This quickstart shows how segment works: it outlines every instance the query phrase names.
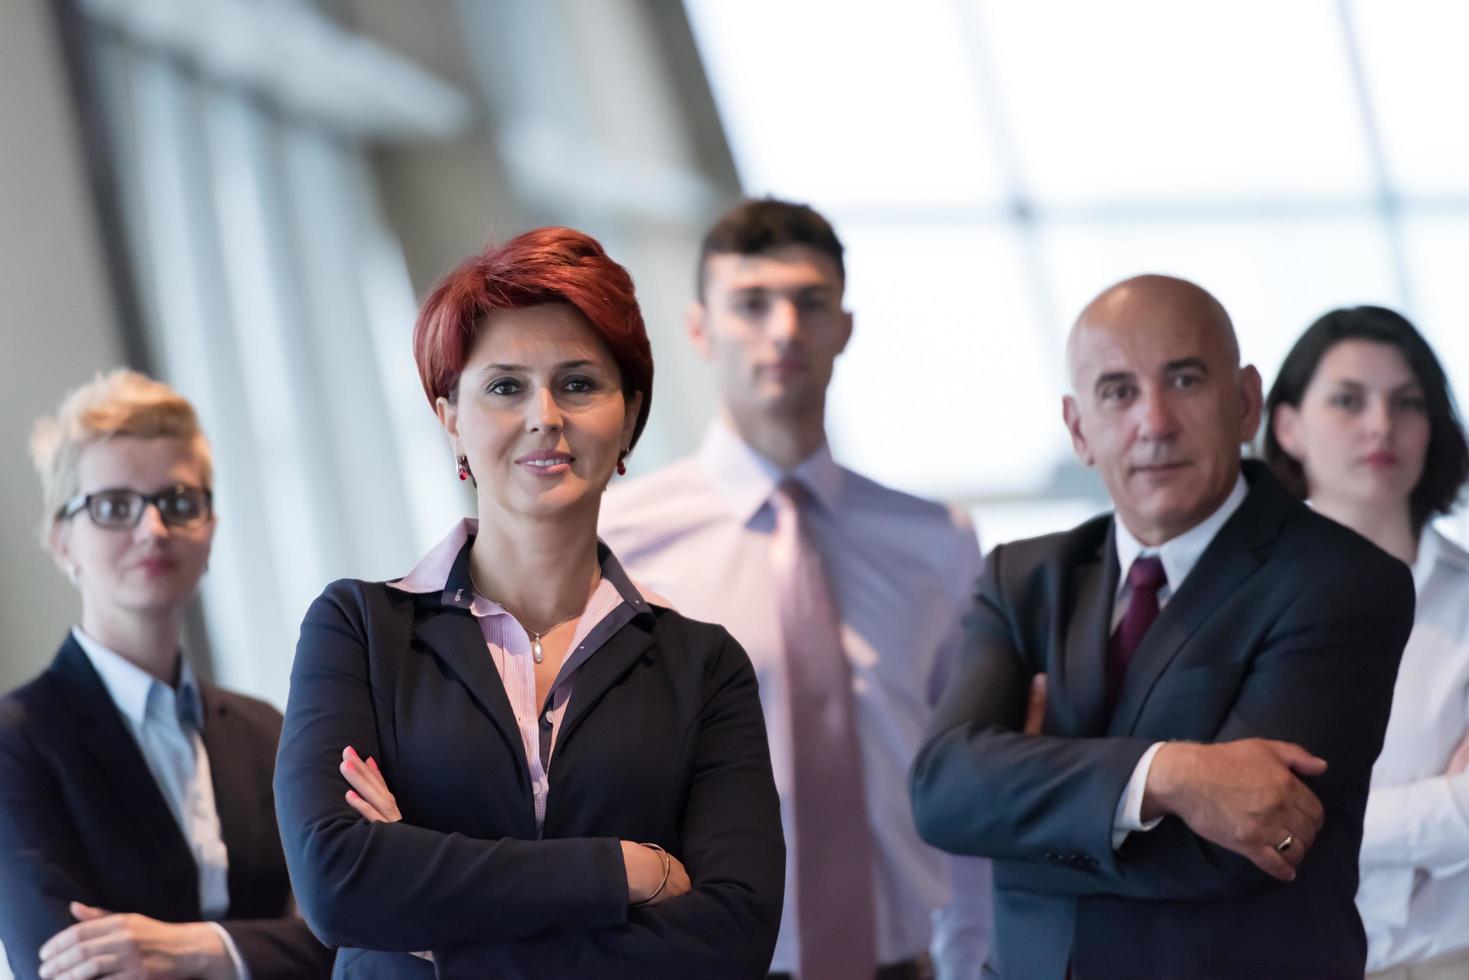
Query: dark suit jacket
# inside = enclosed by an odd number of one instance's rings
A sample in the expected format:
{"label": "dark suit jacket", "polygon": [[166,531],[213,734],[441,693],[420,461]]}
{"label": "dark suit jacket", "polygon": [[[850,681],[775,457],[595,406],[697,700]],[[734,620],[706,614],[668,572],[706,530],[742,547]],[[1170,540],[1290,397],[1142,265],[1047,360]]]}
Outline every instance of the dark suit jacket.
{"label": "dark suit jacket", "polygon": [[[981,575],[964,666],[941,700],[911,775],[915,817],[924,839],[947,850],[995,858],[997,961],[989,967],[1006,978],[1062,978],[1069,958],[1076,978],[1362,977],[1366,942],[1354,904],[1362,823],[1371,767],[1381,747],[1399,659],[1412,625],[1414,593],[1409,569],[1360,537],[1292,500],[1261,465],[1246,463],[1250,494],[1217,535],[1142,641],[1126,675],[1117,708],[1109,718],[1104,701],[1105,650],[1118,574],[1110,515],[1063,533],[995,548]],[[1277,883],[1242,857],[1206,842],[1172,816],[1152,831],[1134,833],[1114,852],[1110,839],[1115,806],[1148,745],[1161,739],[1218,742],[1257,736],[1296,742],[1329,762],[1327,774],[1307,781],[1326,809],[1325,825],[1292,884]],[[1020,734],[1030,677],[1043,670],[1049,682],[1044,734]]]}
{"label": "dark suit jacket", "polygon": [[[34,680],[0,700],[0,937],[17,978],[36,977],[40,945],[74,922],[67,905],[72,899],[118,912],[135,912],[164,921],[185,922],[201,920],[197,867],[187,844],[129,729],[83,650],[70,635],[50,667]],[[326,976],[332,954],[313,938],[302,920],[289,915],[290,889],[274,816],[271,779],[281,717],[263,702],[201,683],[205,717],[202,736],[210,762],[215,800],[228,857],[229,911],[222,921],[255,980]]]}
{"label": "dark suit jacket", "polygon": [[[783,891],[784,843],[755,676],[746,654],[724,630],[651,605],[620,628],[579,669],[551,758],[544,830],[538,836],[525,751],[509,702],[472,613],[444,599],[471,592],[466,543],[442,593],[411,595],[378,582],[342,581],[331,584],[305,615],[277,766],[276,799],[287,857],[303,912],[319,936],[342,947],[336,973],[357,977],[572,978],[761,978],[773,954]],[[620,839],[658,843],[685,863],[693,891],[655,907],[629,909]],[[377,759],[404,817],[400,824],[367,823],[346,805],[338,763],[344,745]],[[405,954],[431,949],[435,967]]]}

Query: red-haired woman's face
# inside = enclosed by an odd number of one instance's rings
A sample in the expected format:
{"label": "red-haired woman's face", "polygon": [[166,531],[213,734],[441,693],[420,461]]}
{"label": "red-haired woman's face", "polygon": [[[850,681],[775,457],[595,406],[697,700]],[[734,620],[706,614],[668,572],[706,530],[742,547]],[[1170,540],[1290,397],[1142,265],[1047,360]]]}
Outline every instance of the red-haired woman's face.
{"label": "red-haired woman's face", "polygon": [[642,395],[625,400],[618,366],[600,339],[576,308],[562,302],[493,312],[482,326],[459,379],[455,403],[439,398],[437,411],[458,455],[464,455],[478,485],[479,509],[483,518],[494,520],[495,512],[517,516],[551,516],[579,506],[595,507],[631,437]]}

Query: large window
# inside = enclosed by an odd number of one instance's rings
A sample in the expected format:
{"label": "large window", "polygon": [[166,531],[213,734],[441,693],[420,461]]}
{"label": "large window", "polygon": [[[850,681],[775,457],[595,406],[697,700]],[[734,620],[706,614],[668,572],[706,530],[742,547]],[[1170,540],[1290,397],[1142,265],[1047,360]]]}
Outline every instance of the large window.
{"label": "large window", "polygon": [[195,402],[215,449],[218,531],[203,591],[213,668],[222,682],[283,704],[301,615],[326,582],[338,577],[385,577],[402,572],[462,510],[448,478],[408,493],[405,473],[451,472],[452,459],[424,403],[407,349],[415,302],[398,244],[380,211],[365,151],[372,141],[434,139],[454,134],[469,121],[464,96],[362,37],[349,34],[315,13],[311,6],[210,0],[204,13],[192,4],[85,0],[88,52],[110,142],[130,266],[135,271],[150,367]]}
{"label": "large window", "polygon": [[1221,6],[1150,0],[921,0],[901,7],[873,2],[689,0],[687,4],[746,191],[807,200],[832,218],[850,249],[850,299],[858,327],[833,383],[831,421],[833,448],[848,463],[892,485],[973,505],[987,543],[1058,527],[1095,510],[1104,497],[1095,476],[1078,473],[1059,419],[1064,331],[1086,300],[1113,281],[1145,270],[1182,275],[1215,291],[1235,318],[1245,356],[1270,380],[1289,345],[1311,320],[1332,306],[1373,301],[1403,310],[1434,342],[1460,392],[1469,391],[1469,295],[1460,282],[1469,254],[1469,151],[1455,94],[1469,90],[1469,69],[1454,46],[1469,32],[1469,7],[1430,0],[1246,0]]}

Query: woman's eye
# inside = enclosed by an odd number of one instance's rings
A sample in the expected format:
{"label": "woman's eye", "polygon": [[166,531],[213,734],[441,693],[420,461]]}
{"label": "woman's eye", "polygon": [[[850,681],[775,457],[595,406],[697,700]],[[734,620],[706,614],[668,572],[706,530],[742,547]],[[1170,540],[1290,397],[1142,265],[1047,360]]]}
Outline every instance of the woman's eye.
{"label": "woman's eye", "polygon": [[1330,403],[1335,406],[1352,411],[1360,410],[1363,406],[1363,399],[1361,395],[1350,392],[1340,392],[1333,396]]}
{"label": "woman's eye", "polygon": [[597,387],[596,383],[591,379],[584,376],[574,376],[566,379],[564,383],[564,388],[568,391],[575,393],[585,393],[595,391]]}
{"label": "woman's eye", "polygon": [[511,395],[517,393],[520,389],[519,384],[512,379],[499,379],[490,383],[486,389],[489,393],[499,395]]}
{"label": "woman's eye", "polygon": [[1425,414],[1427,410],[1426,399],[1420,395],[1404,396],[1399,402],[1399,406],[1406,410]]}

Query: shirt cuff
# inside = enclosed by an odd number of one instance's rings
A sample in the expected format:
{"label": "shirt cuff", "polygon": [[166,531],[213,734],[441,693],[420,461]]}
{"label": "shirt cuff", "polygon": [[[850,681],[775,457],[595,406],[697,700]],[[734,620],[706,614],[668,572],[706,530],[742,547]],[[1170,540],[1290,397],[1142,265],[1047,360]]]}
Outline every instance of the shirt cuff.
{"label": "shirt cuff", "polygon": [[1128,783],[1117,804],[1114,814],[1111,844],[1114,850],[1119,849],[1129,833],[1137,831],[1151,831],[1161,822],[1162,816],[1143,822],[1141,813],[1150,767],[1157,752],[1164,743],[1158,742],[1151,745],[1140,758]]}
{"label": "shirt cuff", "polygon": [[217,932],[233,965],[237,980],[251,980],[251,975],[241,956],[233,938],[223,926],[216,922],[210,922],[206,923]]}

